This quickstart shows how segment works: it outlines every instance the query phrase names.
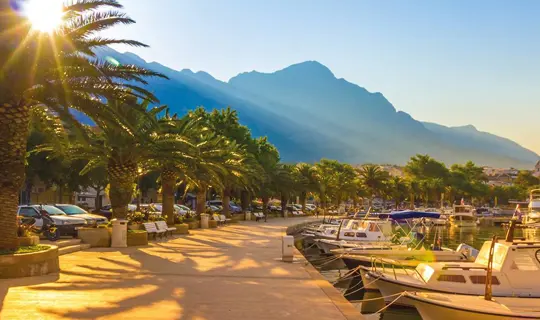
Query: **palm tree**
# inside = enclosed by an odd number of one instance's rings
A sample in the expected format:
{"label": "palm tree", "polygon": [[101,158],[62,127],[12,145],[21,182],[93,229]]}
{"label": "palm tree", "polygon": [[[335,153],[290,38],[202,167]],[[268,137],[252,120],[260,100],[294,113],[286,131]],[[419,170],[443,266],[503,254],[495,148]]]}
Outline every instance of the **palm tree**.
{"label": "palm tree", "polygon": [[[158,134],[160,125],[158,115],[165,110],[164,106],[151,109],[147,111],[150,101],[147,100],[139,104],[133,96],[117,100],[109,100],[107,104],[108,108],[121,117],[122,122],[98,118],[96,120],[97,127],[82,126],[86,139],[73,139],[68,135],[57,130],[55,142],[43,146],[36,151],[47,151],[66,158],[90,160],[80,174],[84,174],[102,166],[106,168],[110,183],[109,194],[114,217],[122,219],[126,217],[128,210],[127,206],[132,200],[135,187],[135,181],[144,163],[154,155],[155,138],[162,138]],[[64,146],[58,147],[63,142]],[[126,126],[133,129],[128,130]]]}
{"label": "palm tree", "polygon": [[397,211],[398,208],[400,203],[404,201],[406,198],[409,192],[408,187],[406,183],[401,177],[397,176],[392,176],[388,183],[389,190],[389,194],[395,202],[395,207]]}
{"label": "palm tree", "polygon": [[119,24],[130,24],[135,22],[123,13],[115,10],[122,7],[116,0],[93,1],[89,0],[76,0],[64,8],[63,24],[52,33],[40,33],[32,30],[26,18],[14,9],[12,1],[2,1],[0,5],[0,31],[0,59],[3,63],[0,75],[0,134],[0,200],[3,204],[3,209],[0,215],[0,228],[3,232],[0,242],[0,249],[13,249],[17,247],[16,220],[19,190],[24,181],[24,162],[31,109],[47,106],[65,121],[77,123],[67,107],[76,109],[88,115],[93,119],[100,118],[115,119],[111,112],[103,103],[104,98],[121,93],[147,97],[154,101],[158,100],[147,91],[134,85],[133,82],[144,82],[143,76],[160,76],[159,74],[134,66],[114,64],[97,59],[94,53],[95,49],[115,43],[137,46],[145,45],[134,40],[113,39],[98,37],[96,33]]}
{"label": "palm tree", "polygon": [[389,174],[383,170],[381,166],[376,165],[372,164],[367,164],[358,169],[357,171],[364,186],[369,196],[369,206],[371,207],[374,196],[380,195],[385,187],[385,182],[389,179]]}
{"label": "palm tree", "polygon": [[323,158],[320,162],[316,163],[313,169],[313,175],[317,183],[317,190],[323,210],[323,213],[325,216],[328,202],[328,196],[332,191],[334,184],[335,177],[334,172],[334,165],[335,161],[324,159]]}
{"label": "palm tree", "polygon": [[298,163],[295,168],[301,180],[299,184],[300,190],[300,202],[302,206],[302,209],[305,213],[306,209],[306,203],[307,197],[309,192],[316,190],[316,183],[317,183],[313,174],[312,166],[306,163]]}

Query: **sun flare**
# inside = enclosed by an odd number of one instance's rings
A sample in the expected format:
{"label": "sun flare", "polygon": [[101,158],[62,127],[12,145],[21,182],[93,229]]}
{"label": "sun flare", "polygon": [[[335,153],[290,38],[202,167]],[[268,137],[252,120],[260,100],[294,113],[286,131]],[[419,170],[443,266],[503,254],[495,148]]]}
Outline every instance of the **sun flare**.
{"label": "sun flare", "polygon": [[26,0],[23,5],[23,11],[25,16],[27,17],[31,24],[33,29],[37,31],[50,33],[60,26],[64,14],[63,9],[63,4],[62,0]]}

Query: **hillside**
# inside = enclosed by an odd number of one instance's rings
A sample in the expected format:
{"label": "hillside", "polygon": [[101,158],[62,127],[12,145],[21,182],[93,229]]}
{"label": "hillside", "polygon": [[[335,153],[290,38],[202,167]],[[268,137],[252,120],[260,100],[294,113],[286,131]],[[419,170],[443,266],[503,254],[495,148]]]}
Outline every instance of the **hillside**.
{"label": "hillside", "polygon": [[314,61],[300,63],[272,73],[247,72],[234,77],[227,82],[219,81],[206,72],[193,72],[187,69],[177,71],[155,62],[149,63],[131,53],[122,54],[110,49],[97,52],[102,57],[111,57],[124,64],[138,64],[166,74],[171,80],[149,79],[149,89],[157,95],[162,104],[166,104],[175,112],[182,114],[198,105],[210,109],[230,106],[239,111],[241,122],[250,127],[256,136],[267,135],[270,141],[278,147],[284,161],[316,161],[323,157],[354,163],[370,162],[403,164],[415,153],[427,153],[447,163],[463,162],[471,159],[479,164],[492,166],[530,168],[540,157],[536,154],[507,139],[476,130],[471,126],[451,128],[435,124],[419,122],[406,113],[399,111],[380,93],[372,93],[357,85],[336,77],[326,66]]}

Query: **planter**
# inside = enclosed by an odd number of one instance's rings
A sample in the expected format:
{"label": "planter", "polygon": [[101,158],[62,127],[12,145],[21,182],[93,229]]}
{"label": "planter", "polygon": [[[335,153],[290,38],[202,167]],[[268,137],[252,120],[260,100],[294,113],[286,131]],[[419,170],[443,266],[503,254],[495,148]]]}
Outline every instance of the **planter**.
{"label": "planter", "polygon": [[131,246],[136,246],[147,245],[148,243],[148,233],[145,231],[139,231],[139,230],[135,232],[128,232],[127,235],[127,243],[128,247]]}
{"label": "planter", "polygon": [[129,230],[144,230],[143,225],[140,223],[136,223],[134,224],[129,224],[128,227]]}
{"label": "planter", "polygon": [[194,221],[186,223],[188,224],[190,230],[192,229],[196,229],[200,228],[200,221]]}
{"label": "planter", "polygon": [[231,218],[231,221],[235,221],[236,222],[241,221],[245,221],[245,215],[243,214],[233,214]]}
{"label": "planter", "polygon": [[78,237],[83,243],[90,244],[91,247],[110,247],[111,239],[109,228],[80,228],[78,231]]}
{"label": "planter", "polygon": [[0,279],[34,276],[40,276],[59,272],[58,250],[57,246],[51,246],[47,250],[31,253],[4,255],[0,255]]}
{"label": "planter", "polygon": [[30,236],[26,237],[20,237],[18,238],[19,246],[28,246],[35,245],[39,244],[39,236]]}
{"label": "planter", "polygon": [[209,228],[217,228],[218,224],[217,221],[213,220],[209,220],[208,224],[209,226]]}
{"label": "planter", "polygon": [[187,223],[183,223],[181,224],[176,224],[173,226],[177,229],[174,232],[174,234],[189,234],[189,226]]}

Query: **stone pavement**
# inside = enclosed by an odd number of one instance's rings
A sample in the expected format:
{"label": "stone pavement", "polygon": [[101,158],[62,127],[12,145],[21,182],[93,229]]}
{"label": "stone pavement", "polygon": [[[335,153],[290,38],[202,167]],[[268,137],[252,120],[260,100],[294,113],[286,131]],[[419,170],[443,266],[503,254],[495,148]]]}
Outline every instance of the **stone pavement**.
{"label": "stone pavement", "polygon": [[286,263],[279,261],[281,250],[281,238],[286,227],[305,221],[310,218],[292,218],[288,219],[273,219],[266,222],[244,222],[214,229],[195,230],[188,236],[179,236],[170,240],[153,241],[149,246],[118,249],[108,248],[97,248],[65,255],[60,257],[61,274],[0,281],[0,319],[191,319],[195,320],[286,319],[305,320],[328,319],[362,319],[360,313],[350,304],[309,264],[302,258],[300,262]]}

